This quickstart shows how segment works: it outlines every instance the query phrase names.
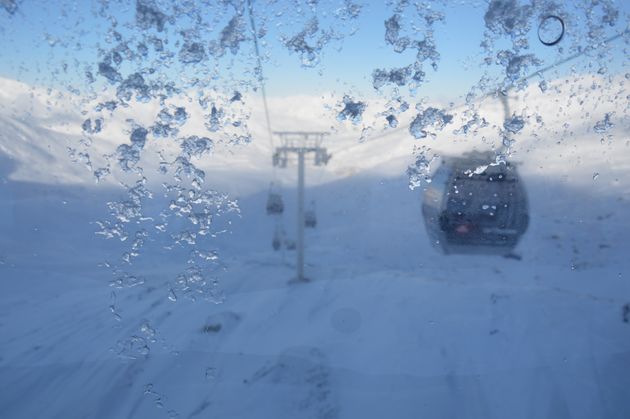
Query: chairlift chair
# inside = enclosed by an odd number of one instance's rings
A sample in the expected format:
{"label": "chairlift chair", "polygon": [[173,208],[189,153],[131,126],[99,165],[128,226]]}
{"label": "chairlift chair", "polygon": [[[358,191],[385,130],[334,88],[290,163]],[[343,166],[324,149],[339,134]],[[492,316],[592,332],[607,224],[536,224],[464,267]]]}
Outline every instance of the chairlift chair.
{"label": "chairlift chair", "polygon": [[278,167],[283,168],[287,167],[288,159],[287,153],[285,152],[281,152],[277,151],[273,154],[272,159],[272,165]]}
{"label": "chairlift chair", "polygon": [[317,224],[317,220],[315,206],[315,201],[311,201],[309,207],[304,213],[304,223],[305,227],[310,228],[315,228]]}
{"label": "chairlift chair", "polygon": [[312,210],[306,210],[304,214],[304,221],[305,227],[310,228],[315,228],[317,224],[317,220],[315,212]]}
{"label": "chairlift chair", "polygon": [[283,201],[282,196],[279,191],[275,190],[273,183],[270,186],[267,203],[266,206],[266,210],[268,215],[278,215],[283,213],[284,209],[284,205]]}

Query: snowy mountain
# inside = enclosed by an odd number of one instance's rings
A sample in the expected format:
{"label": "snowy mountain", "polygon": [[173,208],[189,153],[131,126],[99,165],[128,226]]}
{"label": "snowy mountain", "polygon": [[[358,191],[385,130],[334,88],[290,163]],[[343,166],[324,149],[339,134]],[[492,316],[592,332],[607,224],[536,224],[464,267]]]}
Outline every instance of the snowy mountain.
{"label": "snowy mountain", "polygon": [[[443,256],[429,242],[421,215],[422,188],[410,190],[405,169],[414,162],[413,146],[428,146],[427,156],[459,154],[469,149],[496,149],[503,118],[501,103],[489,97],[473,104],[488,126],[476,126],[466,135],[453,133],[474,118],[470,110],[452,108],[453,122],[426,139],[414,140],[403,120],[399,129],[382,129],[383,117],[371,114],[381,107],[368,103],[361,124],[336,121],[336,101],[331,98],[273,98],[269,103],[276,130],[334,130],[325,145],[334,156],[326,168],[307,167],[307,202],[316,201],[318,225],[306,235],[308,284],[291,284],[295,254],[288,248],[274,253],[270,243],[276,228],[283,228],[295,238],[295,166],[275,170],[288,208],[281,219],[264,214],[272,167],[263,109],[250,97],[252,143],[235,146],[219,142],[212,156],[197,163],[206,173],[206,184],[239,200],[240,214],[228,213],[216,218],[217,225],[228,230],[209,241],[218,254],[210,298],[193,301],[175,288],[177,276],[186,271],[186,254],[202,247],[181,245],[167,250],[157,235],[126,269],[142,273],[125,287],[110,286],[119,273],[112,270],[128,243],[95,236],[96,222],[108,217],[107,203],[123,194],[115,174],[97,185],[92,174],[100,158],[124,142],[125,119],[150,122],[152,116],[128,109],[105,126],[88,147],[80,144],[82,119],[73,101],[8,80],[0,80],[0,279],[0,418],[288,417],[293,418],[624,418],[629,409],[630,363],[628,252],[630,185],[630,126],[623,80],[576,76],[574,80],[554,80],[544,93],[535,85],[510,97],[510,110],[525,123],[514,135],[513,152],[529,196],[531,225],[517,249],[521,261],[487,256]],[[157,140],[147,145],[141,164],[147,173],[158,170],[158,152],[170,146]],[[155,180],[147,214],[168,204]],[[192,115],[186,129],[199,133],[204,122]],[[80,152],[89,153],[92,170],[88,170]],[[372,134],[359,141],[364,127],[373,127]]]}

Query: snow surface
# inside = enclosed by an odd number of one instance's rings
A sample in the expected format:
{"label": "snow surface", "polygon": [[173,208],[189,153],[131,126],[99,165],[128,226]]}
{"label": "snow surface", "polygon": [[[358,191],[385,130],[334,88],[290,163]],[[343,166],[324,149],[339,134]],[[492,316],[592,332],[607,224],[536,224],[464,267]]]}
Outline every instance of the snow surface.
{"label": "snow surface", "polygon": [[[283,121],[277,129],[336,129],[326,145],[334,154],[328,168],[307,168],[307,199],[317,202],[318,227],[307,231],[307,284],[292,284],[294,252],[274,252],[270,244],[276,221],[263,212],[271,177],[270,152],[261,107],[254,106],[250,124],[254,140],[250,145],[220,147],[203,166],[209,185],[237,197],[242,213],[222,216],[216,223],[229,227],[229,233],[217,236],[219,292],[215,301],[169,300],[169,282],[183,269],[180,255],[189,249],[165,250],[157,244],[133,262],[147,282],[112,294],[111,272],[104,264],[120,257],[122,243],[97,237],[94,221],[107,217],[106,202],[122,194],[114,178],[95,186],[91,172],[69,159],[66,147],[78,144],[81,120],[63,98],[53,98],[14,81],[0,81],[0,418],[146,418],[165,417],[276,418],[627,418],[630,411],[630,323],[624,320],[623,306],[630,302],[629,260],[630,144],[626,94],[619,79],[608,82],[588,77],[568,82],[557,79],[543,95],[535,86],[511,100],[514,113],[532,116],[515,139],[515,156],[528,192],[531,224],[517,251],[522,260],[480,256],[443,256],[429,244],[421,214],[421,190],[410,191],[405,173],[414,145],[429,145],[436,154],[454,154],[473,148],[488,149],[502,117],[500,103],[487,98],[478,107],[491,126],[467,137],[452,134],[470,115],[456,114],[455,122],[433,139],[415,141],[405,129],[386,131],[359,143],[361,126],[335,123],[325,98],[278,98],[270,101],[273,121]],[[293,237],[295,168],[280,171],[287,210],[282,223]],[[103,133],[90,146],[96,156],[128,140]],[[595,133],[592,127],[612,111],[615,126],[605,134]],[[142,167],[149,168],[157,161],[148,143]]]}

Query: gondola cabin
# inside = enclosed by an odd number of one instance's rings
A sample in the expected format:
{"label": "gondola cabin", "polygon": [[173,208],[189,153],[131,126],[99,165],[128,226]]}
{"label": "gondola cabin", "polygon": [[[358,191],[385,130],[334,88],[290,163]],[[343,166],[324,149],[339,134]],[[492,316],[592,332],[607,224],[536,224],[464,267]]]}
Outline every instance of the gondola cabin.
{"label": "gondola cabin", "polygon": [[425,190],[422,209],[427,231],[433,243],[446,254],[485,254],[510,255],[527,228],[529,220],[526,192],[514,164],[508,163],[490,165],[494,160],[494,154],[474,152],[460,157],[443,157],[441,165],[436,171],[429,186]]}

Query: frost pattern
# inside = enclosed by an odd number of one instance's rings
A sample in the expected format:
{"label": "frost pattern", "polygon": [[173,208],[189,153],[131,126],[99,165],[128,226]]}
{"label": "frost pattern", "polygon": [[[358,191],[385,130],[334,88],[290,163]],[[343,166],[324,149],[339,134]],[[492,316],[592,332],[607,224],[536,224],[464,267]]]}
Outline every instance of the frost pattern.
{"label": "frost pattern", "polygon": [[314,18],[307,22],[302,31],[289,38],[285,38],[284,41],[285,46],[291,51],[300,54],[302,65],[306,67],[313,67],[319,63],[319,55],[324,45],[329,41],[329,35],[325,33],[321,33],[319,37],[317,37],[319,30],[319,25],[317,20]]}
{"label": "frost pattern", "polygon": [[469,120],[463,125],[458,129],[453,131],[454,134],[459,135],[466,135],[470,133],[476,133],[480,129],[487,127],[489,125],[487,121],[477,113],[475,112]]}
{"label": "frost pattern", "polygon": [[520,132],[523,128],[525,124],[525,122],[523,118],[518,116],[512,116],[512,117],[504,122],[504,128],[508,131],[515,134],[516,133]]}
{"label": "frost pattern", "polygon": [[[298,57],[300,64],[305,68],[314,68],[319,66],[326,49],[332,45],[342,45],[344,39],[352,35],[357,31],[358,27],[354,25],[354,21],[359,17],[363,9],[361,5],[349,0],[340,1],[342,7],[337,6],[331,14],[326,8],[330,6],[321,2],[308,0],[304,1],[297,0],[294,8],[290,7],[276,13],[284,19],[277,25],[282,26],[286,25],[286,30],[281,31],[280,40],[288,51]],[[291,22],[290,26],[285,22]]]}
{"label": "frost pattern", "polygon": [[432,180],[431,175],[431,165],[440,157],[436,154],[431,152],[430,148],[426,146],[418,147],[414,146],[414,152],[415,162],[407,168],[407,174],[409,178],[409,188],[413,190],[423,185],[423,183],[431,183]]}
{"label": "frost pattern", "polygon": [[[82,64],[79,70],[85,85],[81,126],[84,140],[76,147],[69,148],[69,157],[91,171],[96,182],[118,181],[123,190],[118,198],[107,201],[108,217],[95,221],[96,235],[117,241],[123,249],[117,257],[106,264],[112,273],[111,287],[119,293],[135,293],[139,298],[150,290],[164,286],[163,299],[173,304],[191,300],[221,303],[224,298],[220,281],[220,256],[213,247],[213,239],[228,231],[216,224],[221,218],[239,214],[238,203],[228,195],[206,187],[206,173],[199,166],[199,159],[210,158],[217,143],[242,144],[250,141],[247,95],[258,90],[257,65],[249,60],[250,46],[242,47],[254,36],[265,37],[265,21],[256,35],[250,33],[243,2],[223,2],[199,8],[188,2],[171,3],[154,0],[137,0],[130,14],[122,14],[114,2],[101,2],[99,14],[107,25],[105,39],[100,39],[95,62]],[[151,326],[144,325],[139,332],[119,342],[115,352],[124,357],[148,356],[151,346]],[[182,257],[179,275],[171,272],[167,282],[157,283],[155,276],[138,274],[149,253],[153,257],[155,251],[173,264]],[[117,143],[111,150],[90,153],[93,143],[100,140],[105,128]],[[111,304],[110,309],[116,322],[127,322],[122,298]],[[353,19],[361,9],[345,1],[346,11],[339,11],[339,19]],[[137,112],[153,119],[139,121],[127,115]],[[192,115],[200,115],[204,124],[193,126],[190,122]],[[222,71],[230,72],[238,65],[233,78],[222,77]],[[50,37],[49,41],[56,44],[62,41]],[[114,132],[123,121],[118,135]]]}
{"label": "frost pattern", "polygon": [[418,70],[414,72],[413,66],[406,66],[408,67],[398,68],[388,70],[384,69],[375,69],[372,74],[374,88],[379,89],[388,84],[393,84],[397,86],[405,86],[411,79],[413,73],[413,78],[418,81],[422,81],[425,74]]}
{"label": "frost pattern", "polygon": [[530,18],[533,13],[533,7],[527,4],[522,5],[516,0],[493,0],[489,2],[487,10],[484,16],[486,28],[495,33],[508,35],[513,38],[523,36],[530,30]]}
{"label": "frost pattern", "polygon": [[[254,12],[260,25],[255,34],[249,27],[244,1],[201,2],[209,9],[199,14],[197,3],[137,0],[126,21],[116,2],[100,1],[98,13],[109,26],[97,49],[98,58],[92,63],[74,63],[84,85],[81,92],[69,83],[65,88],[74,95],[86,94],[81,122],[82,142],[68,150],[71,158],[93,173],[97,182],[113,177],[123,185],[122,197],[107,204],[111,217],[95,222],[100,236],[121,242],[126,248],[112,264],[112,288],[122,293],[154,286],[154,278],[137,275],[133,268],[142,261],[143,251],[157,241],[172,255],[182,249],[187,256],[186,267],[170,279],[162,294],[168,304],[201,299],[218,302],[223,300],[216,270],[220,258],[209,239],[225,232],[217,229],[216,220],[223,215],[239,212],[237,201],[208,187],[200,159],[211,158],[216,144],[236,144],[250,141],[245,104],[249,93],[255,92],[262,77],[258,64],[252,64],[250,41],[259,38],[263,46],[268,31],[278,31],[284,47],[307,68],[318,67],[328,47],[341,47],[344,37],[351,36],[363,7],[349,0],[337,1],[338,8],[322,14],[322,1],[296,1],[279,15],[274,1],[267,4],[275,13]],[[410,60],[394,66],[366,70],[374,88],[388,102],[376,115],[385,127],[405,129],[410,98],[427,78],[427,74],[438,67],[440,56],[433,32],[436,24],[444,20],[440,2],[412,2],[403,0],[386,2],[391,9],[378,26],[388,48]],[[540,13],[564,11],[561,3],[546,1],[493,0],[486,2],[484,47],[486,65],[499,67],[502,75],[497,87],[487,77],[479,81],[478,90],[527,86],[521,78],[543,63],[529,49],[527,36]],[[589,49],[601,42],[606,30],[620,19],[612,1],[600,0],[576,6],[585,12]],[[126,120],[117,148],[102,153],[91,145],[103,131],[117,127],[110,120],[124,115],[131,106],[155,106],[151,121]],[[445,109],[420,107],[408,130],[416,139],[434,136],[453,121]],[[431,181],[430,168],[436,157],[425,145],[414,150],[415,163],[407,169],[411,189]],[[527,116],[513,116],[494,126],[504,147],[497,152],[495,164],[505,163],[514,142],[509,135],[522,132]],[[130,339],[122,342],[120,352],[146,356],[155,333],[149,323],[141,325]],[[349,95],[344,97],[336,118],[358,124],[363,118],[367,102]],[[476,113],[453,132],[465,136],[489,125],[484,116]],[[613,127],[611,112],[592,128],[601,135]],[[45,40],[51,48],[62,48],[68,41],[46,33]],[[10,13],[15,13],[19,1],[3,0],[0,5]],[[200,112],[204,125],[193,130],[190,118]],[[55,70],[55,76],[72,71],[73,63],[67,63]],[[365,141],[374,129],[363,126],[360,141]],[[158,208],[157,195],[166,197],[167,205]],[[118,322],[125,313],[112,306]],[[607,66],[601,65],[600,74],[608,73]],[[115,92],[111,97],[100,94],[108,90]],[[542,91],[548,90],[544,81],[538,85]]]}
{"label": "frost pattern", "polygon": [[603,120],[599,121],[595,124],[593,128],[595,132],[599,134],[603,134],[609,131],[614,125],[610,120],[613,113],[606,113]]}
{"label": "frost pattern", "polygon": [[162,32],[167,21],[167,15],[160,11],[153,0],[136,0],[136,23],[140,29],[146,30],[154,28],[159,32]]}
{"label": "frost pattern", "polygon": [[122,78],[119,72],[109,64],[105,63],[106,62],[102,62],[98,64],[98,74],[106,78],[109,82],[113,84],[118,82],[122,80]]}
{"label": "frost pattern", "polygon": [[[436,71],[440,57],[433,36],[434,23],[444,21],[443,13],[433,8],[431,4],[419,3],[415,4],[415,14],[419,17],[419,21],[409,20],[404,13],[410,5],[407,1],[399,1],[394,14],[384,21],[385,32],[384,37],[386,44],[390,45],[396,53],[402,53],[410,49],[417,51],[415,61],[404,67],[386,69],[382,68],[376,69],[372,72],[373,87],[378,91],[388,84],[397,87],[407,86],[412,94],[424,82],[426,74],[424,65],[428,63]],[[408,25],[413,27],[413,31],[409,31]],[[398,94],[395,89],[393,95]]]}
{"label": "frost pattern", "polygon": [[198,42],[190,42],[183,45],[179,53],[179,60],[185,64],[198,63],[206,59],[206,54],[204,46]]}
{"label": "frost pattern", "polygon": [[[497,53],[497,62],[505,67],[505,86],[508,87],[522,78],[525,77],[530,70],[532,66],[540,65],[542,62],[532,54],[517,55],[511,51],[504,50]],[[523,80],[523,84],[518,87],[525,87],[526,83]]]}
{"label": "frost pattern", "polygon": [[17,11],[18,5],[16,0],[0,0],[0,6],[2,6],[9,14],[13,15]]}
{"label": "frost pattern", "polygon": [[342,103],[343,109],[338,113],[337,118],[338,121],[350,120],[355,125],[361,122],[362,115],[365,110],[366,106],[366,102],[355,101],[347,95],[345,95]]}
{"label": "frost pattern", "polygon": [[409,128],[410,133],[417,139],[421,139],[425,138],[430,134],[434,136],[432,132],[428,131],[429,128],[433,128],[438,131],[442,130],[446,125],[451,123],[453,116],[446,113],[442,110],[433,107],[429,107],[419,113],[412,122]]}

